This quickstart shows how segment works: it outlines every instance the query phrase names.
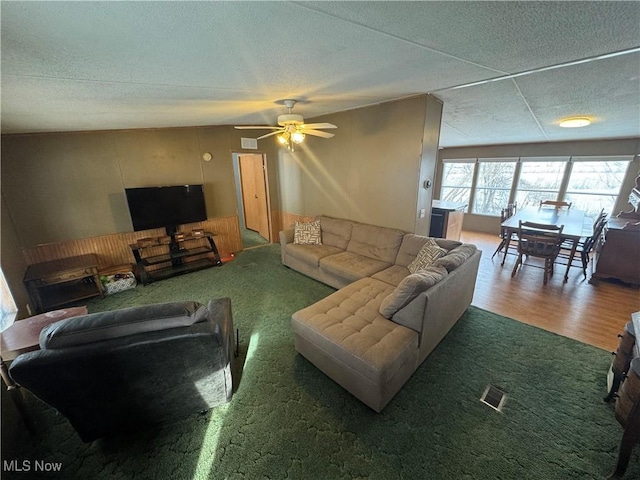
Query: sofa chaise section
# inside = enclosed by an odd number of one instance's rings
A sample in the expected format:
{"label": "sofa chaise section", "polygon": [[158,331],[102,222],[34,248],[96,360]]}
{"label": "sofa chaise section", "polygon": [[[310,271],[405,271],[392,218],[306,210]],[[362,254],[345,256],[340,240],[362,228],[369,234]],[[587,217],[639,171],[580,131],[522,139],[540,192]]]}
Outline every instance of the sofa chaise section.
{"label": "sofa chaise section", "polygon": [[295,313],[292,318],[296,349],[323,372],[374,410],[380,411],[412,374],[417,359],[418,333],[408,328],[394,323],[383,317],[378,311],[382,300],[392,292],[394,287],[381,281],[370,278],[363,278],[310,306]]}

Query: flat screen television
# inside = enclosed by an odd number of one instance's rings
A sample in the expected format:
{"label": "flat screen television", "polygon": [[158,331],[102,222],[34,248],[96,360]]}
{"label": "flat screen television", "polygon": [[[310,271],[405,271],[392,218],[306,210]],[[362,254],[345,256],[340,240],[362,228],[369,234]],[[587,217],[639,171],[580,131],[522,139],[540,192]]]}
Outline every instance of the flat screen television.
{"label": "flat screen television", "polygon": [[133,225],[135,231],[145,230],[164,227],[168,235],[176,233],[178,225],[203,221],[207,219],[203,185],[177,185],[169,186],[126,188],[125,191]]}

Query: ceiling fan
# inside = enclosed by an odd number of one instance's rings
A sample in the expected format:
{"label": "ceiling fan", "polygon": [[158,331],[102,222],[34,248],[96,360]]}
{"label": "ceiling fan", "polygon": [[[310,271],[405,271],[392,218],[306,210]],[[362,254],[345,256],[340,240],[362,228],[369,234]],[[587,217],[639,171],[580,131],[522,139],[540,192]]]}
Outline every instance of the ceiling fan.
{"label": "ceiling fan", "polygon": [[269,129],[273,131],[257,138],[259,140],[271,136],[276,135],[279,142],[293,151],[293,145],[302,143],[306,135],[310,135],[325,138],[330,138],[334,136],[334,133],[325,132],[319,129],[334,129],[338,127],[330,123],[319,123],[305,124],[304,119],[301,115],[290,113],[297,100],[283,100],[284,105],[288,110],[288,114],[279,115],[277,122],[279,126],[262,125],[258,126],[235,126],[236,129]]}

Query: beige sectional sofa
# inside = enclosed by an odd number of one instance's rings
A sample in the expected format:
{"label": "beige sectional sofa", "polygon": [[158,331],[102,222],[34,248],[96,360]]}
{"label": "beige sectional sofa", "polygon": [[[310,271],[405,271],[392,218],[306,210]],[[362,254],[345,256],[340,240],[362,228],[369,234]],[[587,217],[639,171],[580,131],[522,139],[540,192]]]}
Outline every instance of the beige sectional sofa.
{"label": "beige sectional sofa", "polygon": [[[335,293],[293,314],[292,319],[296,350],[331,378],[375,411],[380,412],[458,320],[470,304],[473,296],[481,252],[473,245],[442,239],[433,239],[392,229],[319,215],[322,244],[295,244],[293,229],[280,232],[282,264],[338,289]],[[445,254],[427,266],[412,274],[410,269],[426,243],[437,244]]]}

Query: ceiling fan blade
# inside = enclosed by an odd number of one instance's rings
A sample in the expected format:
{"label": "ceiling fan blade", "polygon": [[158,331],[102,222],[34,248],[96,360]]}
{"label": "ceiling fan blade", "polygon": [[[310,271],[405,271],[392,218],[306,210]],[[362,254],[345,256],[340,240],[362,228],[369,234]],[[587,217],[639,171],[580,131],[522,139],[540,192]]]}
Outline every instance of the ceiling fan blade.
{"label": "ceiling fan blade", "polygon": [[313,129],[309,130],[305,128],[301,131],[305,134],[316,136],[324,138],[331,138],[335,136],[335,134]]}
{"label": "ceiling fan blade", "polygon": [[306,128],[315,129],[331,129],[336,128],[338,127],[330,123],[313,123],[311,124],[304,124],[305,130]]}
{"label": "ceiling fan blade", "polygon": [[275,135],[281,133],[282,130],[280,128],[279,130],[272,132],[268,133],[257,138],[256,140],[258,140],[269,137],[270,136]]}
{"label": "ceiling fan blade", "polygon": [[238,129],[267,129],[278,130],[282,127],[261,125],[262,126],[236,126],[233,128]]}

